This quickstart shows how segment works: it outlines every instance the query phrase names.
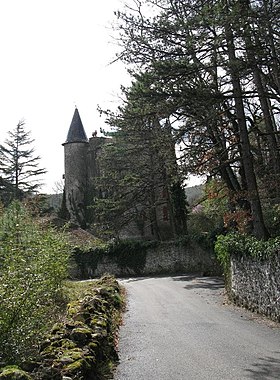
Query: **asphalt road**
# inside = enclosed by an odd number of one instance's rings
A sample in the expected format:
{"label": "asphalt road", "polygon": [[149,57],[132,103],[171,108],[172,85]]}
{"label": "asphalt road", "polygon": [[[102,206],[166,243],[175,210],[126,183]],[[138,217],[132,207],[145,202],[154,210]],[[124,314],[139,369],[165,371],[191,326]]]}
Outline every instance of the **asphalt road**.
{"label": "asphalt road", "polygon": [[223,281],[219,278],[205,278],[185,275],[176,277],[127,279],[123,281],[128,293],[128,301],[127,310],[124,316],[124,323],[120,331],[119,353],[121,358],[113,379],[118,380],[205,380],[256,379],[262,380],[271,379],[280,379],[280,330],[279,325],[267,322],[242,309],[225,304],[223,294]]}

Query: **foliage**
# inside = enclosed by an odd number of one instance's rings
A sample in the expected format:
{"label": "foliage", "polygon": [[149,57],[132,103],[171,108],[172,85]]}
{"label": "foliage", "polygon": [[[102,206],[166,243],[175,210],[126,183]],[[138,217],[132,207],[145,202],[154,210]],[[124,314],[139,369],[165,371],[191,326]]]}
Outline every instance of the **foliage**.
{"label": "foliage", "polygon": [[188,222],[188,232],[191,239],[195,241],[206,249],[213,249],[217,235],[225,232],[224,219],[224,214],[228,211],[229,207],[228,191],[223,182],[213,179],[208,181],[203,187],[201,194],[189,215]]}
{"label": "foliage", "polygon": [[280,235],[280,203],[277,203],[273,205],[269,202],[268,202],[264,204],[264,217],[270,233],[272,237],[275,237]]}
{"label": "foliage", "polygon": [[208,250],[208,249],[212,250],[214,241],[217,234],[221,232],[221,228],[215,224],[215,221],[210,218],[202,211],[191,213],[188,218],[188,233],[189,239],[197,243],[203,248]]}
{"label": "foliage", "polygon": [[278,116],[279,104],[279,63],[276,58],[279,50],[279,26],[278,22],[280,10],[278,1],[242,1],[238,0],[227,2],[222,0],[204,1],[135,0],[133,8],[129,5],[122,11],[117,12],[119,40],[123,48],[118,58],[123,60],[138,83],[137,92],[137,101],[138,107],[134,107],[134,120],[140,120],[144,117],[158,117],[160,122],[169,119],[174,138],[180,146],[180,159],[182,173],[201,173],[222,179],[238,205],[237,213],[232,213],[231,218],[235,216],[252,227],[253,234],[260,238],[266,238],[268,234],[264,223],[259,194],[260,183],[269,190],[266,196],[270,199],[279,198],[280,163],[279,150],[279,120]]}
{"label": "foliage", "polygon": [[230,263],[230,255],[228,251],[229,246],[227,244],[225,238],[230,239],[229,235],[223,236],[225,235],[219,235],[215,243],[214,250],[216,254],[216,256],[222,267],[224,273],[225,287],[230,294],[231,288],[231,282]]}
{"label": "foliage", "polygon": [[271,238],[267,241],[259,240],[253,236],[249,236],[244,234],[234,233],[230,233],[226,235],[222,235],[218,236],[215,246],[215,250],[218,259],[223,265],[227,265],[230,255],[248,255],[255,258],[260,260],[268,257],[274,254],[280,250],[280,237]]}
{"label": "foliage", "polygon": [[174,218],[175,221],[174,226],[176,234],[176,236],[183,236],[187,234],[187,200],[185,192],[179,180],[178,181],[173,183],[170,187],[172,211]]}
{"label": "foliage", "polygon": [[122,320],[122,313],[125,302],[125,295],[123,289],[113,276],[105,276],[98,280],[76,283],[70,282],[65,283],[65,291],[69,299],[67,310],[64,310],[63,317],[60,321],[55,321],[44,336],[40,346],[40,351],[35,361],[23,363],[24,372],[17,366],[7,366],[0,369],[0,379],[17,379],[28,380],[32,378],[49,380],[66,378],[81,379],[106,379],[111,378],[113,369],[117,360],[116,345],[117,332]]}
{"label": "foliage", "polygon": [[272,238],[266,241],[257,239],[256,237],[238,233],[233,233],[233,232],[226,235],[222,235],[218,236],[215,245],[215,252],[218,260],[221,264],[224,270],[225,281],[226,287],[230,293],[231,287],[230,283],[231,279],[230,268],[230,259],[231,255],[248,255],[258,260],[264,260],[268,257],[280,251],[280,237]]}
{"label": "foliage", "polygon": [[203,200],[201,203],[203,206],[203,210],[205,214],[212,220],[220,225],[224,215],[229,209],[229,197],[228,190],[224,183],[218,180],[212,179],[205,184],[204,189],[204,195]]}
{"label": "foliage", "polygon": [[251,221],[251,214],[241,201],[242,199],[246,199],[246,193],[241,191],[235,192],[231,192],[222,180],[212,179],[205,184],[204,191],[205,196],[201,204],[203,207],[203,211],[208,218],[212,220],[217,229],[221,228],[223,225],[225,230],[230,231],[232,230],[237,231],[242,234],[248,232]]}
{"label": "foliage", "polygon": [[12,131],[8,133],[10,139],[6,139],[4,145],[0,145],[0,173],[13,187],[13,192],[11,195],[12,199],[21,199],[22,191],[30,193],[36,192],[41,185],[38,177],[47,172],[46,170],[38,167],[40,158],[39,156],[34,156],[34,149],[29,146],[35,141],[30,138],[30,132],[26,132],[24,128],[24,121],[19,121],[16,128]]}
{"label": "foliage", "polygon": [[2,362],[19,362],[30,355],[35,349],[42,334],[52,320],[56,317],[57,303],[61,301],[62,294],[61,292],[63,281],[67,277],[68,256],[67,252],[68,248],[63,235],[50,228],[42,229],[28,213],[20,203],[15,202],[4,212],[0,219],[0,301],[1,305],[0,312],[0,349]]}
{"label": "foliage", "polygon": [[[8,181],[0,177],[0,200],[6,208],[10,203],[11,203],[14,197],[14,194],[16,190],[14,185]],[[24,192],[20,191],[19,192],[19,197],[21,200],[24,196]]]}
{"label": "foliage", "polygon": [[153,239],[164,240],[165,233],[161,230],[161,216],[164,208],[168,213],[168,220],[171,225],[168,232],[179,235],[186,233],[185,229],[186,221],[186,204],[182,187],[182,180],[177,165],[175,153],[175,142],[168,119],[163,118],[155,113],[149,113],[150,108],[149,99],[145,102],[141,96],[147,92],[147,79],[145,75],[139,75],[129,89],[124,90],[125,101],[116,112],[102,111],[107,117],[107,122],[111,128],[112,144],[107,144],[104,148],[101,163],[101,169],[100,188],[106,188],[106,199],[97,199],[93,206],[102,220],[109,220],[109,228],[114,231],[116,237],[121,228],[128,225],[131,221],[135,221],[140,235],[144,236],[147,229],[152,231]]}
{"label": "foliage", "polygon": [[121,268],[129,268],[133,269],[137,273],[141,272],[144,268],[146,261],[146,250],[151,247],[153,247],[158,244],[156,241],[150,242],[152,241],[144,241],[124,240],[111,245],[110,244],[107,254],[111,257],[115,257],[118,264]]}
{"label": "foliage", "polygon": [[81,272],[81,278],[89,278],[88,267],[93,273],[102,257],[107,256],[114,258],[119,267],[133,269],[136,273],[141,273],[146,263],[146,250],[159,244],[157,241],[148,241],[126,240],[122,240],[94,248],[82,249],[82,247],[77,247],[74,249],[73,256]]}
{"label": "foliage", "polygon": [[66,205],[66,196],[65,189],[63,190],[62,199],[60,203],[60,206],[57,212],[58,217],[59,217],[65,220],[69,220],[70,219],[70,215]]}
{"label": "foliage", "polygon": [[36,217],[45,215],[49,213],[53,210],[52,209],[49,205],[48,200],[48,196],[44,194],[35,194],[33,195],[25,198],[22,202],[25,208],[26,208],[30,215]]}

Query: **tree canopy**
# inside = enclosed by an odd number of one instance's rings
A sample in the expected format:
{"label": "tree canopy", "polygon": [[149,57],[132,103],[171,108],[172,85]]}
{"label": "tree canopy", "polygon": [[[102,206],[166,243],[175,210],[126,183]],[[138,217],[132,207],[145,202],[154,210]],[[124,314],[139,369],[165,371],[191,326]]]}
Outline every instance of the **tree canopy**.
{"label": "tree canopy", "polygon": [[[230,191],[229,196],[232,210],[243,209],[248,213],[248,229],[259,238],[266,238],[267,232],[263,217],[263,207],[266,202],[280,203],[280,177],[279,137],[279,24],[280,6],[278,1],[268,0],[255,1],[227,0],[198,1],[172,0],[135,0],[122,11],[116,12],[119,40],[122,50],[118,57],[126,63],[137,85],[138,109],[134,109],[134,119],[141,123],[142,118],[155,117],[159,123],[167,119],[171,127],[173,137],[180,149],[180,169],[186,176],[190,173],[201,173],[222,179]],[[119,115],[126,115],[126,110],[119,108]]]}
{"label": "tree canopy", "polygon": [[[134,220],[144,235],[145,228],[151,228],[156,239],[162,239],[176,235],[186,234],[186,206],[175,156],[175,145],[168,120],[157,116],[154,112],[150,114],[148,110],[149,105],[144,103],[139,94],[145,87],[145,83],[140,77],[128,91],[124,91],[126,98],[125,104],[119,107],[118,113],[106,112],[107,122],[113,130],[110,134],[112,143],[106,144],[101,162],[101,189],[105,186],[109,194],[101,201],[97,202],[97,209],[106,215],[105,219],[110,219],[120,229]],[[171,228],[169,232],[163,232],[159,225],[162,210],[166,208],[164,219],[169,220]]]}

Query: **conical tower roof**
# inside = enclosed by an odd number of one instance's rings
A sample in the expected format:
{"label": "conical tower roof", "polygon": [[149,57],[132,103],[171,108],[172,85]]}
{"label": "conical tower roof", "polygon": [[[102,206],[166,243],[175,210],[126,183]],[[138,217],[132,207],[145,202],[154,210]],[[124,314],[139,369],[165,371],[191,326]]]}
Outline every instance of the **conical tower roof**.
{"label": "conical tower roof", "polygon": [[75,108],[75,110],[70,127],[68,133],[66,141],[64,144],[80,142],[87,143],[88,141],[79,113],[77,108]]}

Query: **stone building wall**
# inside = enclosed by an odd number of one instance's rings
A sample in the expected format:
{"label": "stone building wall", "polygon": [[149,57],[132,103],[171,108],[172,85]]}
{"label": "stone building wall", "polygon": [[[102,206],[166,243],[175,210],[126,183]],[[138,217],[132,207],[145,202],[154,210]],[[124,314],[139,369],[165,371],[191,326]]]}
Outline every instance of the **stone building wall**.
{"label": "stone building wall", "polygon": [[188,273],[198,273],[201,275],[221,275],[221,269],[214,255],[202,249],[197,245],[192,244],[187,246],[180,244],[175,244],[172,242],[163,242],[155,247],[146,249],[147,251],[137,255],[137,262],[128,262],[118,262],[116,258],[108,255],[104,255],[96,260],[94,256],[94,252],[92,252],[93,256],[89,255],[87,259],[82,262],[74,256],[71,267],[71,277],[77,279],[84,279],[98,277],[108,273],[119,277],[134,276],[156,275],[165,274]]}
{"label": "stone building wall", "polygon": [[230,291],[232,299],[239,305],[267,316],[272,319],[280,322],[280,253],[279,253],[264,260],[255,259],[249,256],[236,255],[231,258],[231,287]]}
{"label": "stone building wall", "polygon": [[87,185],[87,159],[88,143],[80,142],[75,143],[65,143],[64,146],[65,168],[65,172],[64,176],[65,180],[66,206],[70,215],[70,220],[74,223],[79,225],[83,227],[85,226],[85,211],[86,207],[85,200],[85,192],[84,190]]}

